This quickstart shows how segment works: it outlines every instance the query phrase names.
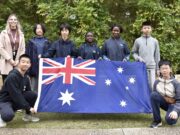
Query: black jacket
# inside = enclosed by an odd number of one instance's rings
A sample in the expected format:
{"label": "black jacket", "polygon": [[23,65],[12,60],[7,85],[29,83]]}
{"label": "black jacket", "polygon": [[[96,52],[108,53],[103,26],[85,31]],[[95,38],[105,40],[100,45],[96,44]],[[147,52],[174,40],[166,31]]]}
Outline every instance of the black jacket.
{"label": "black jacket", "polygon": [[95,43],[91,45],[87,43],[85,43],[81,45],[79,49],[79,56],[83,58],[84,59],[97,59],[95,60],[99,59],[100,56],[101,58],[101,52],[97,45]]}
{"label": "black jacket", "polygon": [[[26,47],[26,55],[27,53],[30,57],[32,65],[29,70],[29,72],[28,72],[30,76],[34,76],[37,77],[39,72],[38,71],[39,67],[39,63],[37,44],[38,44],[37,41],[37,37],[33,37],[35,38],[30,39],[27,44]],[[45,54],[50,47],[51,46],[50,41],[46,38],[44,37],[40,40],[44,40],[43,49],[42,55]]]}
{"label": "black jacket", "polygon": [[29,104],[24,97],[23,94],[24,91],[31,91],[30,82],[27,76],[25,74],[24,78],[17,69],[13,69],[9,74],[6,79],[3,86],[1,91],[0,92],[0,102],[10,102],[15,106],[22,109],[26,109],[28,110],[30,109],[30,105]]}
{"label": "black jacket", "polygon": [[107,57],[111,60],[118,61],[123,61],[125,58],[127,62],[129,59],[130,52],[126,43],[120,38],[116,39],[111,37],[112,38],[110,38],[107,40],[105,42],[102,49],[102,55],[106,56]]}
{"label": "black jacket", "polygon": [[60,39],[56,41],[55,41],[48,50],[47,53],[46,52],[43,56],[44,58],[59,57],[65,57],[69,55],[72,56],[76,57],[77,55],[77,51],[75,47],[75,44],[70,40],[65,41],[61,39]]}

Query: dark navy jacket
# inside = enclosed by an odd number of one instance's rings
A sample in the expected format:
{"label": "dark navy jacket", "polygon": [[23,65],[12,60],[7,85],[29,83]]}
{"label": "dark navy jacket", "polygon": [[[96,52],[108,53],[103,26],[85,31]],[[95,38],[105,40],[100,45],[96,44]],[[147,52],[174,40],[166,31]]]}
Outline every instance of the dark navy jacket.
{"label": "dark navy jacket", "polygon": [[81,45],[79,49],[79,56],[83,58],[84,59],[96,59],[96,60],[100,58],[101,56],[101,52],[97,45],[95,44],[89,45],[91,44],[85,43]]}
{"label": "dark navy jacket", "polygon": [[75,44],[70,40],[65,41],[61,39],[60,39],[56,41],[55,41],[48,50],[47,53],[46,52],[43,56],[44,58],[59,57],[65,57],[69,55],[72,56],[76,57],[77,53],[77,51],[75,47]]}
{"label": "dark navy jacket", "polygon": [[129,58],[130,52],[126,43],[120,38],[116,39],[111,37],[112,38],[110,38],[107,40],[105,42],[102,49],[102,55],[104,55],[110,59],[111,60],[118,61],[129,60]]}
{"label": "dark navy jacket", "polygon": [[12,106],[19,109],[25,109],[29,110],[30,109],[30,105],[29,104],[24,97],[23,94],[24,91],[31,91],[30,82],[27,76],[28,75],[22,76],[20,73],[17,69],[13,69],[9,74],[6,79],[3,85],[2,90],[0,90],[0,103],[3,103],[8,102],[12,103]]}
{"label": "dark navy jacket", "polygon": [[[33,38],[29,40],[26,46],[26,51],[25,53],[29,55],[31,60],[31,65],[32,63],[30,70],[29,68],[29,72],[28,72],[30,76],[33,76],[37,77],[38,75],[39,64],[38,51],[38,45],[37,41],[38,37],[33,37]],[[43,36],[41,40],[44,40],[43,45],[43,50],[41,55],[42,55],[47,52],[48,48],[49,49],[51,45],[48,39],[44,37]]]}

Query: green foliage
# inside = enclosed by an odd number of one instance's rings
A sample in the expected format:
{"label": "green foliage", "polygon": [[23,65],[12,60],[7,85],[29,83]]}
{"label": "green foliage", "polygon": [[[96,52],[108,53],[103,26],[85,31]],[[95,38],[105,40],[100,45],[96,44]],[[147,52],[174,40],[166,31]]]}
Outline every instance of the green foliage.
{"label": "green foliage", "polygon": [[133,22],[135,21],[136,17],[136,12],[138,9],[137,2],[139,1],[137,0],[105,0],[105,3],[104,3],[108,8],[109,11],[111,15],[112,21],[111,23],[115,23],[121,25],[123,28],[123,33],[121,35],[122,38],[127,42],[130,49],[132,48],[134,40],[134,39],[138,36],[133,34],[135,33],[130,33],[130,32],[133,28]]}
{"label": "green foliage", "polygon": [[180,31],[179,27],[180,21],[180,0],[27,0],[0,0],[0,30],[4,29],[6,22],[7,17],[12,13],[16,13],[18,16],[22,25],[26,40],[30,39],[34,35],[32,30],[34,23],[45,23],[47,28],[46,36],[51,40],[55,40],[59,38],[58,31],[58,25],[64,22],[68,22],[72,27],[72,31],[71,36],[78,46],[84,41],[84,36],[87,31],[92,31],[95,33],[96,39],[100,46],[110,35],[109,28],[109,24],[116,23],[121,24],[124,29],[124,33],[121,35],[124,40],[128,42],[129,48],[132,48],[133,42],[135,39],[141,35],[140,31],[141,23],[146,20],[151,20],[153,24],[153,36],[157,38],[160,44],[161,59],[168,59],[173,62],[173,66],[174,71],[180,71],[180,44]]}
{"label": "green foliage", "polygon": [[133,30],[132,28],[131,33],[136,34],[138,35],[140,31],[141,23],[146,20],[150,20],[152,23],[154,29],[153,32],[153,36],[157,38],[159,40],[160,46],[161,55],[161,59],[165,59],[169,60],[173,63],[173,67],[174,71],[180,70],[180,62],[179,64],[180,58],[180,44],[179,46],[180,40],[180,33],[179,26],[180,20],[179,16],[180,12],[180,1],[171,1],[171,3],[169,3],[161,1],[161,2],[149,0],[140,0],[138,3],[138,9],[136,19],[133,25]]}
{"label": "green foliage", "polygon": [[2,0],[0,3],[0,13],[1,11],[0,18],[0,30],[4,29],[6,24],[7,19],[10,14],[15,13],[18,17],[22,26],[25,36],[26,40],[32,37],[33,35],[32,29],[34,24],[40,22],[42,20],[41,17],[36,14],[37,8],[37,0],[6,0]]}
{"label": "green foliage", "polygon": [[57,27],[57,23],[58,25],[64,22],[68,22],[72,27],[72,32],[71,36],[79,46],[83,41],[84,43],[84,36],[87,31],[91,31],[94,32],[97,38],[96,39],[100,45],[103,42],[107,32],[108,32],[108,25],[107,25],[111,20],[111,19],[107,11],[102,5],[103,0],[99,1],[100,0],[73,0],[71,1],[50,1],[46,3],[45,2],[38,5],[38,9],[37,13],[45,18],[45,22],[49,27],[50,25],[49,30],[53,34],[49,35],[53,38],[56,37],[56,33],[60,30]]}

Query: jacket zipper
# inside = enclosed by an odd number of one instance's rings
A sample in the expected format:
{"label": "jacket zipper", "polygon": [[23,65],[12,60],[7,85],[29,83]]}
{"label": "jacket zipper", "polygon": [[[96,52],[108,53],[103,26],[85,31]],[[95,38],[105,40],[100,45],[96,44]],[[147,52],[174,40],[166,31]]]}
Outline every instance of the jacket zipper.
{"label": "jacket zipper", "polygon": [[166,87],[165,89],[166,83],[166,79],[164,82],[164,87],[165,95],[166,97]]}

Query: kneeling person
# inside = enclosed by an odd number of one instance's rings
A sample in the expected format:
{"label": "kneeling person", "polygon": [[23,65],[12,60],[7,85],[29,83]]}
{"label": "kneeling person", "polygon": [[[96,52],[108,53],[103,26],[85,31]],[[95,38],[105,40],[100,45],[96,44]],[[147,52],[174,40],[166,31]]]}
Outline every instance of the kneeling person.
{"label": "kneeling person", "polygon": [[160,61],[159,63],[160,73],[160,77],[155,81],[154,86],[154,90],[151,94],[151,101],[153,113],[153,116],[154,120],[152,124],[151,125],[152,128],[156,128],[162,125],[162,122],[160,114],[160,108],[161,108],[166,111],[167,111],[165,118],[167,124],[172,125],[176,124],[177,121],[180,113],[180,84],[176,79],[175,80],[171,74],[171,65],[169,61]]}
{"label": "kneeling person", "polygon": [[5,127],[7,122],[11,121],[14,117],[15,115],[15,111],[20,110],[18,109],[23,109],[27,112],[26,113],[23,118],[24,121],[31,121],[35,122],[39,121],[39,118],[32,116],[33,113],[36,113],[34,108],[33,107],[35,103],[37,96],[37,94],[31,90],[29,78],[27,77],[26,72],[30,67],[31,65],[29,56],[25,54],[24,54],[20,56],[19,61],[17,68],[13,69],[9,74],[5,81],[1,91],[0,92],[0,127]]}

